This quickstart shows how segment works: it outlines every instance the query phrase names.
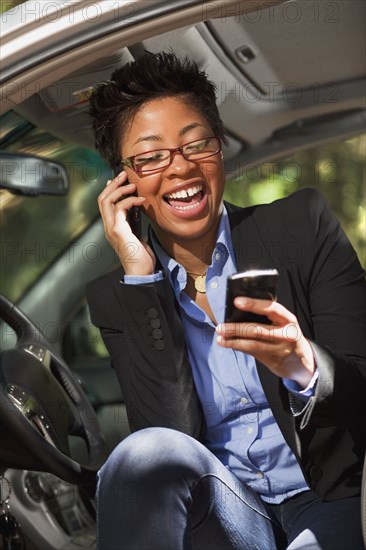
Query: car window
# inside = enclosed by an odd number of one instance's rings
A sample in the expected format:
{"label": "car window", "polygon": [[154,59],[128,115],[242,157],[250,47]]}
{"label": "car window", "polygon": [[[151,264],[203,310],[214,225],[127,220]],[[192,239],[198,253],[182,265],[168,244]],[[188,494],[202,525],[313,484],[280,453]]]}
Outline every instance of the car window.
{"label": "car window", "polygon": [[[78,308],[67,325],[65,330],[62,349],[64,358],[71,367],[74,368],[83,363],[90,365],[93,364],[92,359],[109,359],[109,355],[102,339],[98,328],[91,323],[89,309],[85,298],[80,304]],[[97,362],[95,366],[99,366]]]}
{"label": "car window", "polygon": [[268,203],[288,195],[302,188],[309,187],[317,188],[326,199],[331,209],[337,217],[356,251],[364,268],[366,267],[366,236],[365,219],[366,215],[365,176],[366,167],[365,163],[366,135],[352,138],[301,151],[295,154],[279,160],[266,162],[262,164],[250,164],[244,167],[233,177],[229,178],[226,185],[225,198],[229,201],[241,206]]}
{"label": "car window", "polygon": [[3,13],[14,8],[19,5],[24,3],[28,0],[2,0],[0,3],[0,13]]}
{"label": "car window", "polygon": [[95,151],[66,142],[31,124],[15,113],[9,112],[1,118],[2,137],[0,141],[0,149],[34,154],[61,162],[66,167],[70,180],[70,190],[66,196],[49,196],[27,197],[12,194],[5,190],[0,190],[1,216],[0,220],[1,238],[1,291],[13,301],[17,301],[25,292],[60,255],[63,251],[69,248],[71,262],[73,250],[72,244],[87,228],[98,215],[97,196],[110,175],[110,170]]}

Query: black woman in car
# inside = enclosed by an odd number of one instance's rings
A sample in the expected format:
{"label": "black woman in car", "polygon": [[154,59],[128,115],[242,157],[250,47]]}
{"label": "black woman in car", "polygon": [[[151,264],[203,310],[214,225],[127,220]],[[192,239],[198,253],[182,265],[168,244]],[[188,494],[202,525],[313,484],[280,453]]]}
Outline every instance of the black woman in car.
{"label": "black woman in car", "polygon": [[[99,550],[330,549],[362,549],[360,502],[361,474],[366,441],[365,276],[353,248],[319,192],[309,188],[267,205],[240,208],[223,201],[225,179],[222,146],[226,139],[216,103],[215,86],[194,62],[165,52],[154,54],[147,52],[135,61],[124,65],[96,89],[90,101],[97,148],[118,174],[102,191],[98,200],[107,238],[116,253],[120,267],[87,285],[87,294],[92,320],[100,329],[125,397],[131,434],[115,448],[100,471],[97,492]],[[278,300],[236,297],[235,308],[266,316],[270,323],[224,323],[226,280],[231,273],[260,268],[278,269]],[[149,225],[145,240],[132,233],[127,214],[137,207],[148,217]],[[297,248],[296,257],[283,252],[291,245]]]}

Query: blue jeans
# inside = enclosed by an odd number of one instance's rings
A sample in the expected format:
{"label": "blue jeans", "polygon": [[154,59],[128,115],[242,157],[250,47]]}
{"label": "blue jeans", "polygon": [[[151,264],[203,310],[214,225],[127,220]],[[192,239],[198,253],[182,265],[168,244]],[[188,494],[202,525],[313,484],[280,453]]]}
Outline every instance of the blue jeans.
{"label": "blue jeans", "polygon": [[310,491],[301,494],[280,505],[268,505],[246,485],[241,482],[204,446],[185,434],[167,428],[149,428],[130,435],[116,447],[99,473],[97,496],[97,510],[98,550],[274,550],[278,548],[299,549],[362,550],[360,519],[360,500],[355,498],[325,504]]}

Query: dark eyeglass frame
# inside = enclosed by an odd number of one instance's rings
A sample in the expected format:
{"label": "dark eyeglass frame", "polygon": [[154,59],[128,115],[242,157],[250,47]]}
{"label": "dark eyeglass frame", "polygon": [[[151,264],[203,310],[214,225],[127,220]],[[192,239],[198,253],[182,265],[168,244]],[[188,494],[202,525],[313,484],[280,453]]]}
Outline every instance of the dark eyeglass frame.
{"label": "dark eyeglass frame", "polygon": [[[200,161],[215,155],[221,152],[222,148],[221,141],[219,137],[215,136],[209,136],[204,138],[191,141],[184,144],[179,147],[175,148],[162,148],[145,151],[136,155],[132,156],[126,158],[121,160],[121,165],[125,165],[127,166],[137,173],[143,173],[143,174],[161,171],[169,166],[172,162],[175,154],[178,152],[182,155],[184,159],[193,162]],[[170,156],[167,164],[158,168],[148,169],[147,170],[136,168],[134,164],[134,159],[142,155],[147,155],[156,151],[168,151]],[[212,152],[197,159],[188,159],[183,151],[183,148],[193,143],[211,139],[217,139],[218,149],[214,152]]]}

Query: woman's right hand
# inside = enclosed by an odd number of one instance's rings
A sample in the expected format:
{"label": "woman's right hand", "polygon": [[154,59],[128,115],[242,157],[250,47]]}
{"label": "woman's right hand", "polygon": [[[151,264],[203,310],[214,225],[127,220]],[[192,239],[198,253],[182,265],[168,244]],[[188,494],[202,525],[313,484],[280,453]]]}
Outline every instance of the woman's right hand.
{"label": "woman's right hand", "polygon": [[154,253],[147,243],[139,240],[133,233],[130,226],[127,221],[127,214],[129,209],[134,206],[141,206],[146,198],[130,195],[136,191],[136,185],[132,183],[125,184],[127,177],[126,171],[122,171],[118,176],[108,182],[107,185],[98,197],[98,203],[101,215],[103,220],[106,237],[120,260],[123,268],[126,275],[142,276],[154,273],[156,259]]}

